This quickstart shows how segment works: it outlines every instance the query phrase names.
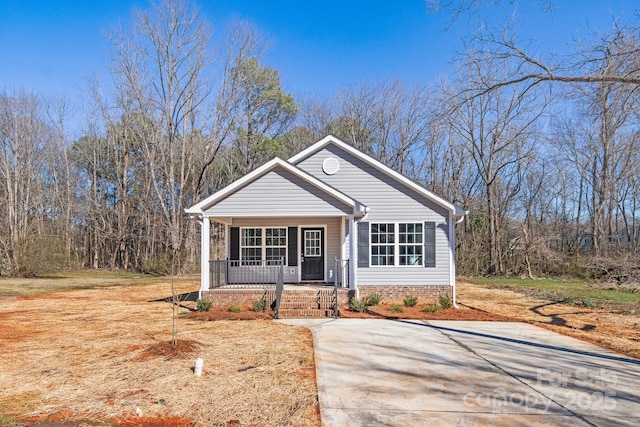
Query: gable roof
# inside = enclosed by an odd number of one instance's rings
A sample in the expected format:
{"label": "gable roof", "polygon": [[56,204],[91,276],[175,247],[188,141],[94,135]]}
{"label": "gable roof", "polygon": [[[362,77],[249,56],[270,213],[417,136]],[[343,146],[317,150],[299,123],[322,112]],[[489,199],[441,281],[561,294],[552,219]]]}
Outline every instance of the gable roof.
{"label": "gable roof", "polygon": [[205,210],[268,173],[278,168],[281,168],[291,173],[302,180],[312,185],[333,198],[353,208],[354,214],[360,213],[365,214],[368,208],[356,200],[325,183],[284,160],[277,157],[237,180],[203,200],[189,208],[185,209],[185,213],[202,215]]}
{"label": "gable roof", "polygon": [[291,164],[295,165],[329,145],[334,145],[338,147],[377,169],[384,174],[411,189],[421,195],[451,212],[453,216],[464,217],[468,212],[456,205],[447,201],[431,192],[424,187],[390,168],[379,161],[367,155],[337,138],[331,135],[329,135],[297,154],[288,159]]}

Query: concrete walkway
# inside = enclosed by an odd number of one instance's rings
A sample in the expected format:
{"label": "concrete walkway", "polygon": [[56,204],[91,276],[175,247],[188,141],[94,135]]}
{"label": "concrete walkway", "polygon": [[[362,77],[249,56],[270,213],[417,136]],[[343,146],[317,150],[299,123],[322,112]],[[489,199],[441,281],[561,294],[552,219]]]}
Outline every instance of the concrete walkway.
{"label": "concrete walkway", "polygon": [[291,319],[281,321],[287,324],[307,326],[313,332],[320,408],[323,426],[529,426],[536,425],[561,426],[640,426],[640,361],[526,323],[357,319],[319,319],[305,320]]}

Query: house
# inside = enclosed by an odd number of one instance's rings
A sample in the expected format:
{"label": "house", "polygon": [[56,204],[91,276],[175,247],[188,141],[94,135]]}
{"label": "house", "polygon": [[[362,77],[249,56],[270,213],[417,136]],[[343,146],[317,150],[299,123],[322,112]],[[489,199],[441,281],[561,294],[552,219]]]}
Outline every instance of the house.
{"label": "house", "polygon": [[[347,287],[350,295],[379,293],[388,300],[401,300],[409,294],[424,299],[435,299],[441,295],[449,295],[455,303],[455,224],[461,221],[468,212],[439,197],[378,161],[333,136],[327,136],[286,161],[276,158],[189,208],[185,211],[201,223],[201,294],[215,288],[233,285],[240,288],[243,283],[274,283],[279,272],[282,282],[293,284],[338,284]],[[223,224],[225,230],[225,260],[210,260],[210,222]]]}

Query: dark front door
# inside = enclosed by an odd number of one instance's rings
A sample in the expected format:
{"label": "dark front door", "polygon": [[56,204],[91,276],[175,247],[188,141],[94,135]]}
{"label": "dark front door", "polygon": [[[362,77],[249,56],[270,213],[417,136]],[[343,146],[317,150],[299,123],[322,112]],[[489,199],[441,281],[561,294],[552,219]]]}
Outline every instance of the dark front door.
{"label": "dark front door", "polygon": [[302,228],[302,257],[301,255],[302,267],[301,275],[303,281],[316,280],[324,280],[324,229],[320,228]]}

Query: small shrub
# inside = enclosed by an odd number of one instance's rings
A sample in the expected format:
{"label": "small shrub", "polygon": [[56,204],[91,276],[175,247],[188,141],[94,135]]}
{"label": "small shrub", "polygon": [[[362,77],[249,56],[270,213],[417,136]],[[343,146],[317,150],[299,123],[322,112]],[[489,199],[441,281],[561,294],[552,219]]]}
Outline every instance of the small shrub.
{"label": "small shrub", "polygon": [[418,299],[417,297],[408,295],[409,296],[406,296],[403,302],[405,307],[413,307],[417,305]]}
{"label": "small shrub", "polygon": [[422,312],[427,313],[434,313],[440,310],[440,306],[437,304],[427,304],[422,308]]}
{"label": "small shrub", "polygon": [[353,297],[355,298],[352,298],[350,303],[351,309],[361,313],[366,311],[368,307],[367,303],[363,299],[357,298]]}
{"label": "small shrub", "polygon": [[204,298],[202,299],[198,299],[196,305],[197,312],[198,311],[209,311],[214,303],[209,299]]}
{"label": "small shrub", "polygon": [[583,299],[582,301],[582,305],[585,307],[590,308],[596,308],[597,306],[597,304],[593,301],[587,299]]}
{"label": "small shrub", "polygon": [[252,305],[253,303],[253,310],[257,312],[263,312],[265,311],[267,306],[267,302],[265,298],[254,300],[253,299]]}
{"label": "small shrub", "polygon": [[404,309],[404,308],[402,305],[398,304],[392,304],[390,307],[390,311],[394,313],[403,313]]}
{"label": "small shrub", "polygon": [[569,296],[565,297],[560,301],[561,303],[572,304],[574,303],[574,299],[571,297],[567,297]]}
{"label": "small shrub", "polygon": [[452,307],[453,305],[451,299],[448,295],[441,295],[439,298],[439,304],[443,309],[447,309]]}
{"label": "small shrub", "polygon": [[364,302],[365,300],[367,306],[376,306],[381,302],[383,298],[380,294],[376,293],[373,293],[368,295],[364,298]]}
{"label": "small shrub", "polygon": [[235,305],[231,305],[228,309],[229,313],[230,312],[238,313],[242,311],[242,308],[239,306]]}

